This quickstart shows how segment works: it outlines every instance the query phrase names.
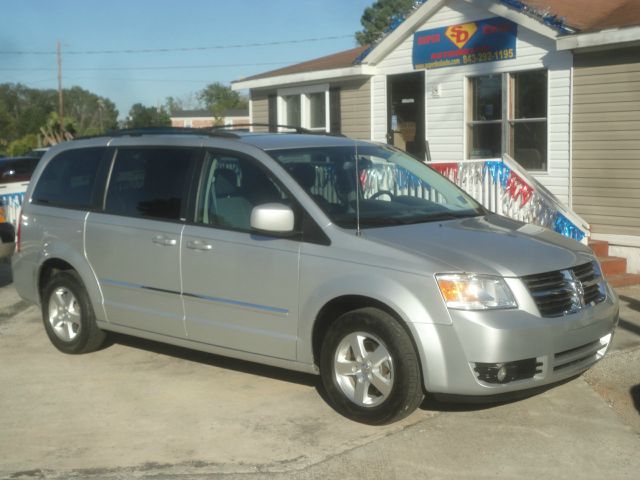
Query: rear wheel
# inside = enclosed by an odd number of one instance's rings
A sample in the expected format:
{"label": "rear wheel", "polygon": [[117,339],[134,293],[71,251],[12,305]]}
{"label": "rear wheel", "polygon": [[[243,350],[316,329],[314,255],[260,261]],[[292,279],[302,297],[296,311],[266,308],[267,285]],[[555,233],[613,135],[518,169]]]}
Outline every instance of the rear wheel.
{"label": "rear wheel", "polygon": [[423,399],[422,384],[417,354],[408,334],[395,318],[383,311],[373,308],[363,308],[344,314],[333,323],[326,335],[321,350],[321,376],[327,394],[334,407],[342,414],[354,420],[369,424],[382,424],[391,423],[407,416],[417,408]]}
{"label": "rear wheel", "polygon": [[72,271],[59,272],[51,278],[44,289],[42,297],[42,312],[45,329],[50,340],[54,346],[63,352],[73,354],[90,352],[99,349],[103,344],[105,337],[105,333],[97,327],[94,312],[85,288],[76,272]]}

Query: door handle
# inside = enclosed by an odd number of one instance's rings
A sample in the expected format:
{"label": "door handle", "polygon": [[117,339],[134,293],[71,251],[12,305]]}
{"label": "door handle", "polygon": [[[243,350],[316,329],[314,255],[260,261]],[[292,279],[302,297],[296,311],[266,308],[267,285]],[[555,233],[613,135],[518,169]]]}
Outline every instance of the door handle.
{"label": "door handle", "polygon": [[164,246],[173,246],[177,245],[177,239],[173,238],[166,237],[162,235],[158,235],[153,238],[153,243]]}
{"label": "door handle", "polygon": [[186,246],[187,248],[195,250],[207,251],[211,251],[213,247],[209,243],[198,240],[189,240],[191,241],[187,241]]}

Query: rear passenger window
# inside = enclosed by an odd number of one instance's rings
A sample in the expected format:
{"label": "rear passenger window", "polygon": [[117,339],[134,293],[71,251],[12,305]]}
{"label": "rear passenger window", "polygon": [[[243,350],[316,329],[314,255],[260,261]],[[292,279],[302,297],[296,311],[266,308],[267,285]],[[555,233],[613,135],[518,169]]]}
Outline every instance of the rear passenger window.
{"label": "rear passenger window", "polygon": [[70,208],[87,209],[92,208],[92,195],[100,162],[106,149],[102,148],[84,148],[64,151],[55,157],[48,163],[39,179],[31,199],[36,203]]}
{"label": "rear passenger window", "polygon": [[193,163],[194,153],[193,149],[179,148],[152,148],[136,149],[118,149],[107,193],[105,209],[106,213],[118,215],[176,220],[180,219],[183,208],[186,204],[189,175]]}

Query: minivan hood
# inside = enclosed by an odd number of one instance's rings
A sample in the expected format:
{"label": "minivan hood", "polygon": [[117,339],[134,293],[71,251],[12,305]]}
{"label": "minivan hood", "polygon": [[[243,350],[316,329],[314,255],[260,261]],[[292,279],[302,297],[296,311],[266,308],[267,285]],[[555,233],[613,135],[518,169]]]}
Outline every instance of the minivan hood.
{"label": "minivan hood", "polygon": [[484,216],[410,225],[370,229],[362,230],[362,236],[366,239],[400,249],[428,259],[437,259],[440,264],[444,263],[451,267],[451,272],[463,272],[507,276],[520,276],[562,269],[588,262],[593,259],[593,254],[587,246],[544,228],[524,223],[494,214]]}

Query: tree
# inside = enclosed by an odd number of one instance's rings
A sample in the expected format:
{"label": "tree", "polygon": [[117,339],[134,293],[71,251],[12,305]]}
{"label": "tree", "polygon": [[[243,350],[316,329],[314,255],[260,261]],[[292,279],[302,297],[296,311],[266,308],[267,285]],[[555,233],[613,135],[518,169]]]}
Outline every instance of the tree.
{"label": "tree", "polygon": [[96,135],[108,130],[115,128],[117,124],[118,111],[112,101],[76,86],[64,91],[64,108],[65,118],[71,118],[79,136]]}
{"label": "tree", "polygon": [[205,105],[207,109],[211,111],[215,119],[219,121],[224,117],[226,112],[230,109],[244,109],[248,107],[248,102],[247,98],[234,91],[229,87],[219,82],[214,82],[203,89],[198,95],[198,99]]}
{"label": "tree", "polygon": [[138,102],[132,106],[125,124],[127,128],[161,127],[167,126],[171,126],[171,119],[164,107],[147,107]]}
{"label": "tree", "polygon": [[[52,135],[50,139],[58,138],[58,134],[65,133],[58,130],[51,118],[51,114],[58,111],[58,100],[57,91],[52,89],[33,89],[20,84],[5,83],[0,85],[0,150],[7,153],[10,145],[12,151],[22,150],[24,146],[33,143],[33,134],[39,137],[37,144],[48,142],[42,139],[42,129]],[[69,133],[81,136],[98,134],[115,127],[118,114],[114,102],[78,87],[63,90],[65,118],[57,126],[73,125],[74,131]]]}
{"label": "tree", "polygon": [[355,37],[359,45],[368,45],[377,42],[391,25],[395,17],[406,15],[411,12],[415,4],[415,0],[378,0],[371,6],[366,8],[361,18],[361,23],[364,28],[362,31],[356,32]]}
{"label": "tree", "polygon": [[170,96],[166,98],[165,103],[165,108],[167,112],[171,115],[178,111],[183,110],[190,110],[198,107],[199,101],[196,97],[196,95],[192,92],[179,97]]}
{"label": "tree", "polygon": [[74,138],[76,132],[76,128],[72,119],[68,117],[60,118],[56,111],[50,113],[46,123],[43,127],[40,128],[40,132],[45,146],[55,145],[64,141],[71,140]]}

